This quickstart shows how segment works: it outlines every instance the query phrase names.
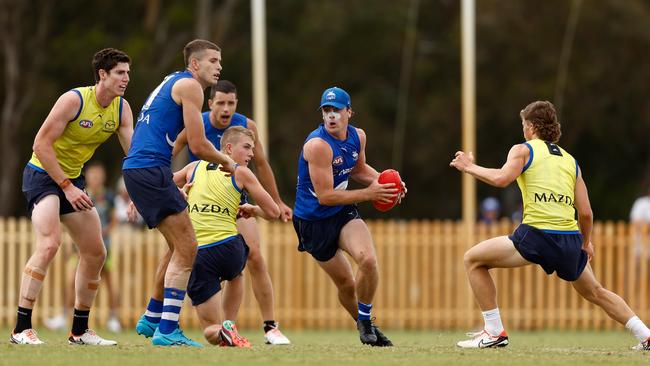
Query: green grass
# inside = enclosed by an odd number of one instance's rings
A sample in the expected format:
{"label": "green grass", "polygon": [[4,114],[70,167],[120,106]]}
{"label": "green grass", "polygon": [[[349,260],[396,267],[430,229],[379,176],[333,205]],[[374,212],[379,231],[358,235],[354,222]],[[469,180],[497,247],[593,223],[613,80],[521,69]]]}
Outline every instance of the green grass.
{"label": "green grass", "polygon": [[[336,331],[315,331],[295,332],[285,330],[294,344],[290,346],[272,347],[263,344],[261,333],[256,331],[242,331],[253,343],[253,349],[235,349],[210,346],[200,349],[152,347],[149,341],[130,332],[123,333],[111,338],[120,342],[117,347],[68,346],[65,332],[50,332],[42,329],[38,335],[48,344],[41,346],[17,346],[6,342],[0,343],[0,365],[25,366],[36,365],[40,366],[151,365],[159,366],[224,365],[326,365],[331,366],[352,365],[356,366],[375,365],[553,365],[571,366],[586,365],[648,365],[650,361],[650,352],[633,351],[628,348],[635,343],[632,336],[624,332],[510,332],[511,345],[502,349],[462,350],[455,347],[455,342],[465,336],[461,333],[443,332],[407,332],[385,331],[397,346],[390,348],[371,348],[360,344],[356,333]],[[187,331],[188,335],[203,342],[200,331]],[[0,329],[5,335],[9,336],[9,329]],[[108,338],[109,333],[99,332]]]}

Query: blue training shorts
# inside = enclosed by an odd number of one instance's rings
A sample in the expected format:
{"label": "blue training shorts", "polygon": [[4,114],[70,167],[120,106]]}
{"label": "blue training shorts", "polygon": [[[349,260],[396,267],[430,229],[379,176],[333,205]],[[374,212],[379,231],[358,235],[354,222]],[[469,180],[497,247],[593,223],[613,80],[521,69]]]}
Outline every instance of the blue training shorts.
{"label": "blue training shorts", "polygon": [[570,233],[564,234],[552,233],[548,233],[526,224],[521,224],[508,238],[513,241],[515,247],[525,260],[540,265],[548,275],[557,272],[558,277],[571,282],[578,279],[586,266],[588,259],[586,252],[582,250],[582,235],[579,233]]}
{"label": "blue training shorts", "polygon": [[301,219],[294,215],[293,218],[293,224],[299,240],[298,250],[308,252],[317,260],[323,262],[327,261],[334,257],[339,247],[338,243],[341,230],[348,222],[354,219],[362,219],[355,205],[345,205],[339,212],[332,216],[321,220],[314,221]]}
{"label": "blue training shorts", "polygon": [[168,216],[182,211],[187,208],[187,203],[179,191],[173,180],[173,173],[169,167],[151,167],[149,168],[132,168],[123,170],[124,182],[130,197],[140,214],[150,229],[157,227],[160,222]]}
{"label": "blue training shorts", "polygon": [[241,274],[245,267],[248,258],[249,248],[240,234],[227,241],[213,246],[199,247],[192,270],[188,284],[187,293],[192,301],[193,307],[205,302],[221,290],[221,282],[232,280]]}
{"label": "blue training shorts", "polygon": [[[60,204],[59,215],[63,215],[75,212],[70,202],[66,199],[65,194],[58,184],[52,180],[48,173],[41,169],[28,164],[24,169],[23,173],[22,190],[27,201],[28,217],[31,218],[34,207],[40,200],[49,195],[54,195],[59,197]],[[83,173],[80,176],[71,180],[72,184],[85,192],[85,179]]]}

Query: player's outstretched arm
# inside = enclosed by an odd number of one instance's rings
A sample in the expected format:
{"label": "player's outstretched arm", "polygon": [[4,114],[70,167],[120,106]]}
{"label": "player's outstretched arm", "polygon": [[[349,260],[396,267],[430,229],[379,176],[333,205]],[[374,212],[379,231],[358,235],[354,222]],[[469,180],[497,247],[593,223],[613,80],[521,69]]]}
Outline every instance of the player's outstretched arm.
{"label": "player's outstretched arm", "polygon": [[235,172],[235,179],[239,187],[246,190],[256,202],[259,209],[254,211],[254,216],[260,216],[266,219],[279,219],[281,212],[279,207],[268,192],[263,187],[251,170],[247,167],[239,167]]}
{"label": "player's outstretched arm", "polygon": [[591,208],[590,202],[586,185],[583,179],[581,170],[579,168],[576,182],[574,195],[575,201],[575,205],[578,215],[578,220],[579,228],[583,238],[583,242],[582,249],[586,251],[591,261],[592,256],[593,258],[594,252],[591,242],[591,235],[593,224],[593,212]]}
{"label": "player's outstretched arm", "polygon": [[133,133],[133,114],[130,105],[126,99],[123,99],[123,105],[118,133],[118,138],[121,146],[126,156],[127,155],[130,147]]}
{"label": "player's outstretched arm", "polygon": [[323,140],[319,138],[313,138],[306,143],[303,148],[303,155],[305,159],[309,164],[309,172],[316,195],[320,204],[331,206],[351,204],[367,201],[383,200],[390,201],[399,190],[390,183],[386,184],[378,184],[376,177],[367,188],[353,190],[339,189],[334,189],[333,183],[332,164],[333,153],[329,145]]}
{"label": "player's outstretched arm", "polygon": [[499,169],[485,168],[474,163],[474,158],[472,153],[467,154],[462,151],[456,152],[454,158],[450,164],[450,166],[454,167],[460,171],[467,173],[488,184],[497,187],[505,187],[517,179],[522,172],[529,155],[529,150],[527,146],[523,144],[513,145],[508,154],[507,160],[503,166]]}
{"label": "player's outstretched arm", "polygon": [[225,170],[230,172],[234,172],[236,168],[236,164],[231,158],[217,150],[211,142],[206,137],[201,115],[201,109],[203,102],[203,90],[196,79],[187,78],[177,81],[172,88],[172,97],[182,106],[183,112],[183,117],[188,144],[194,154],[203,160],[222,165]]}

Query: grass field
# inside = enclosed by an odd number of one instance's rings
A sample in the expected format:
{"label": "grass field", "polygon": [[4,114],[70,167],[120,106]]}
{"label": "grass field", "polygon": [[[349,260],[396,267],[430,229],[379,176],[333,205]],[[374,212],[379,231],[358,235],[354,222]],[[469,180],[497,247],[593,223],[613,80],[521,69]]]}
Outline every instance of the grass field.
{"label": "grass field", "polygon": [[[330,366],[353,365],[357,366],[374,365],[568,365],[648,365],[650,361],[650,352],[633,351],[628,348],[635,343],[633,337],[625,332],[510,332],[511,345],[503,349],[463,350],[455,348],[455,341],[463,337],[463,333],[441,332],[385,332],[397,346],[390,348],[371,348],[360,344],[356,332],[324,331],[287,332],[294,344],[286,347],[273,347],[263,344],[261,332],[243,331],[253,344],[253,349],[238,349],[209,346],[199,349],[152,347],[149,341],[128,331],[111,338],[121,343],[115,348],[68,346],[65,332],[51,332],[44,330],[38,334],[48,344],[41,346],[17,346],[3,340],[0,344],[0,365],[27,366],[114,365],[118,366],[135,365],[177,366],[206,365],[326,365]],[[188,335],[204,342],[198,331],[187,331]],[[8,340],[9,329],[2,329],[3,333]]]}

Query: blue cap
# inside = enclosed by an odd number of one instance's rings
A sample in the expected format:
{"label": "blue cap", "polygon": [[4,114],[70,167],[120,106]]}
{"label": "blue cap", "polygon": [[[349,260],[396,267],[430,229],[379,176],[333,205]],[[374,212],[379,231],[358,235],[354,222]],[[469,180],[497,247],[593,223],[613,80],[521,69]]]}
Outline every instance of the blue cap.
{"label": "blue cap", "polygon": [[481,210],[484,211],[496,211],[500,210],[500,204],[498,199],[494,197],[487,197],[482,201],[481,206]]}
{"label": "blue cap", "polygon": [[342,89],[338,87],[332,87],[325,90],[322,95],[319,110],[325,106],[332,106],[338,109],[343,109],[351,107],[351,102],[350,97],[348,93]]}

